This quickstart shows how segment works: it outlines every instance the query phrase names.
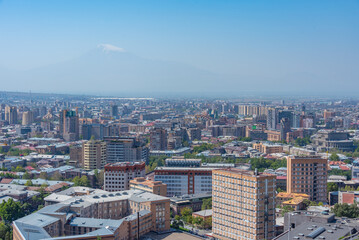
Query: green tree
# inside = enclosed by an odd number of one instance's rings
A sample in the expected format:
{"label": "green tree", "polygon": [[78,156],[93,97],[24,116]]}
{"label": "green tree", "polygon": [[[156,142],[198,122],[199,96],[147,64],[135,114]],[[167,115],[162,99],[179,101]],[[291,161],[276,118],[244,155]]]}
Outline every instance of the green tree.
{"label": "green tree", "polygon": [[11,240],[12,238],[12,232],[8,231],[9,232],[6,232],[4,240]]}
{"label": "green tree", "polygon": [[182,209],[181,212],[182,217],[184,217],[191,216],[193,212],[193,210],[191,208],[187,207],[186,207]]}
{"label": "green tree", "polygon": [[208,199],[204,199],[202,205],[201,209],[203,210],[208,209],[212,209],[212,198],[206,198]]}
{"label": "green tree", "polygon": [[77,177],[74,177],[72,181],[74,184],[74,186],[81,186],[80,177],[76,176]]}
{"label": "green tree", "polygon": [[33,184],[31,180],[27,180],[29,181],[26,181],[25,186],[33,186]]}
{"label": "green tree", "polygon": [[193,220],[193,219],[192,215],[187,215],[189,216],[184,217],[184,221],[189,224],[192,224]]}
{"label": "green tree", "polygon": [[249,137],[240,137],[236,140],[240,141],[245,142],[250,142],[253,140]]}
{"label": "green tree", "polygon": [[77,176],[71,181],[74,182],[74,185],[77,186],[89,187],[90,186],[90,182],[87,177],[88,176],[83,175],[85,176],[82,176],[81,178]]}
{"label": "green tree", "polygon": [[80,179],[81,186],[88,187],[90,187],[90,181],[89,181],[87,176],[83,175]]}
{"label": "green tree", "polygon": [[15,169],[16,172],[25,172],[25,169],[21,166],[17,166]]}
{"label": "green tree", "polygon": [[178,228],[177,229],[184,226],[184,225],[183,221],[179,219],[180,220],[175,219],[172,223],[172,227],[174,228]]}
{"label": "green tree", "polygon": [[336,183],[332,182],[328,182],[327,185],[327,190],[328,194],[330,192],[338,191],[338,185]]}
{"label": "green tree", "polygon": [[24,173],[22,178],[25,179],[31,179],[31,175],[27,172]]}
{"label": "green tree", "polygon": [[48,177],[47,172],[42,172],[39,174],[39,178],[47,180]]}
{"label": "green tree", "polygon": [[195,146],[193,149],[194,154],[195,153],[199,153],[204,151],[213,149],[214,147],[214,145],[213,144],[205,143],[199,146]]}
{"label": "green tree", "polygon": [[63,179],[62,174],[61,176],[61,172],[60,174],[58,171],[54,173],[51,179],[57,181],[62,181]]}
{"label": "green tree", "polygon": [[282,216],[286,215],[284,214],[286,213],[294,211],[294,210],[291,206],[285,205],[287,206],[283,206],[281,212]]}
{"label": "green tree", "polygon": [[212,217],[208,217],[210,218],[206,218],[203,223],[204,227],[204,228],[209,229],[213,228],[212,227]]}
{"label": "green tree", "polygon": [[345,203],[343,204],[335,204],[333,208],[332,207],[332,212],[338,217],[359,218],[359,208],[356,204],[352,204],[350,205]]}
{"label": "green tree", "polygon": [[11,232],[11,227],[3,222],[0,222],[0,239],[5,239],[7,233],[10,232]]}
{"label": "green tree", "polygon": [[98,170],[97,168],[94,172],[96,184],[96,186],[101,188],[103,186],[104,182],[104,172],[103,170],[99,171]]}
{"label": "green tree", "polygon": [[24,216],[24,211],[23,213],[21,205],[19,202],[15,202],[11,197],[7,202],[3,201],[0,205],[0,216],[3,221],[5,221],[5,223],[10,223],[15,220]]}
{"label": "green tree", "polygon": [[328,158],[332,161],[339,161],[340,160],[339,156],[335,153],[332,153],[330,157]]}
{"label": "green tree", "polygon": [[295,141],[295,145],[298,146],[305,146],[311,143],[311,141],[309,137],[305,137],[303,138],[297,138]]}
{"label": "green tree", "polygon": [[192,221],[192,222],[194,225],[203,227],[203,222],[204,222],[202,218],[198,217],[194,217]]}
{"label": "green tree", "polygon": [[349,181],[351,178],[351,171],[346,171],[339,169],[331,169],[328,173],[328,175],[335,175],[346,176]]}

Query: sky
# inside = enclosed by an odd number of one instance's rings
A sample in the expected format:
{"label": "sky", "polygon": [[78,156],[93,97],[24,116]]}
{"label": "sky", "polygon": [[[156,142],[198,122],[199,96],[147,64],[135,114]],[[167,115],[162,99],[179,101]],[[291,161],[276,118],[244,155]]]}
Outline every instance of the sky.
{"label": "sky", "polygon": [[[359,0],[334,1],[330,0],[271,0],[214,1],[208,0],[142,0],[121,1],[67,0],[56,1],[42,0],[0,0],[0,77],[4,90],[35,91],[47,92],[43,85],[52,84],[51,75],[63,70],[53,67],[79,59],[86,65],[86,55],[95,49],[120,53],[127,53],[145,60],[166,64],[179,64],[175,73],[183,69],[193,69],[185,77],[196,83],[191,91],[201,91],[201,86],[206,85],[206,77],[197,72],[216,75],[216,82],[223,78],[227,88],[223,87],[217,91],[227,92],[239,90],[262,91],[296,91],[298,84],[301,91],[321,89],[328,92],[348,92],[359,87]],[[33,75],[32,70],[43,71],[50,75],[35,75],[39,80],[32,87],[22,83],[24,76]],[[157,85],[155,90],[148,87],[148,91],[170,91],[181,79],[168,77],[168,83],[164,89]],[[53,89],[49,86],[48,91],[56,91],[64,93],[68,91],[86,93],[86,88],[59,88]],[[128,80],[115,73],[124,88],[118,92],[132,90]],[[103,93],[117,93],[112,89],[104,88]],[[106,83],[116,85],[114,78],[108,78]],[[215,92],[216,88],[213,83],[206,91]],[[84,81],[73,69],[77,81]],[[140,84],[147,84],[145,80],[139,79]],[[66,76],[71,80],[71,70]],[[140,72],[143,66],[136,64]],[[48,65],[54,73],[49,74]],[[11,82],[5,80],[10,75]],[[1,76],[1,71],[8,73]],[[146,87],[140,91],[146,92]],[[179,91],[186,91],[185,87]],[[12,84],[17,81],[21,84]]]}

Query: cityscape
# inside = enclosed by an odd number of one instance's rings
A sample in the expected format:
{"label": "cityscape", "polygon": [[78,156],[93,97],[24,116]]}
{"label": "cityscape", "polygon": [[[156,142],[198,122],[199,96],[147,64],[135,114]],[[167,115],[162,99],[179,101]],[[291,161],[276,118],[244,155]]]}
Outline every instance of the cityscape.
{"label": "cityscape", "polygon": [[341,1],[220,1],[166,1],[162,0],[104,1],[0,0],[0,240],[272,240],[359,240],[359,6],[358,0]]}
{"label": "cityscape", "polygon": [[1,194],[0,216],[4,222],[2,228],[12,229],[13,239],[210,239],[298,239],[314,235],[313,239],[354,239],[358,236],[359,216],[359,137],[359,100],[297,99],[278,100],[269,98],[215,99],[101,98],[89,96],[55,95],[1,92],[1,180],[0,184]]}

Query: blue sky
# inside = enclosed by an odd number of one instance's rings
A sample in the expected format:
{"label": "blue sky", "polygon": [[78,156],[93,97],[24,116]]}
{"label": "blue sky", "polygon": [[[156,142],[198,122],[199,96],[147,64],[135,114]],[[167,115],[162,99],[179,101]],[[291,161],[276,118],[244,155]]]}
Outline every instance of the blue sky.
{"label": "blue sky", "polygon": [[316,76],[323,85],[326,79],[342,81],[352,84],[358,81],[359,49],[359,1],[347,0],[343,1],[319,0],[281,1],[277,0],[249,1],[173,0],[114,1],[68,0],[56,1],[42,0],[0,0],[0,67],[18,70],[31,69],[67,61],[78,57],[95,48],[100,44],[111,44],[143,58],[187,64],[196,68],[219,74],[253,76],[270,79],[302,74]]}

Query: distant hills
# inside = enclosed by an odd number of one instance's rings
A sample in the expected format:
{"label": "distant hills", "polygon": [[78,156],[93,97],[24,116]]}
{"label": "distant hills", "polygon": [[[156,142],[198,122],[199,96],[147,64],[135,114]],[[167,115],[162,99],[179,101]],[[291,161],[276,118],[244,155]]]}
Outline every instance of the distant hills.
{"label": "distant hills", "polygon": [[252,95],[267,95],[292,94],[301,95],[322,94],[329,95],[338,94],[340,90],[342,95],[355,95],[355,86],[359,86],[357,81],[352,81],[352,88],[348,89],[343,85],[338,85],[338,81],[333,81],[308,73],[298,73],[284,74],[281,78],[263,77],[259,68],[255,76],[238,75],[234,76],[221,74],[196,68],[192,66],[175,62],[148,59],[140,57],[113,46],[99,45],[98,47],[77,58],[67,61],[24,71],[16,71],[0,68],[1,91],[45,92],[50,93],[80,94],[124,96],[151,96],[162,95],[171,96],[176,93],[189,95],[224,96],[237,96],[241,94]]}

